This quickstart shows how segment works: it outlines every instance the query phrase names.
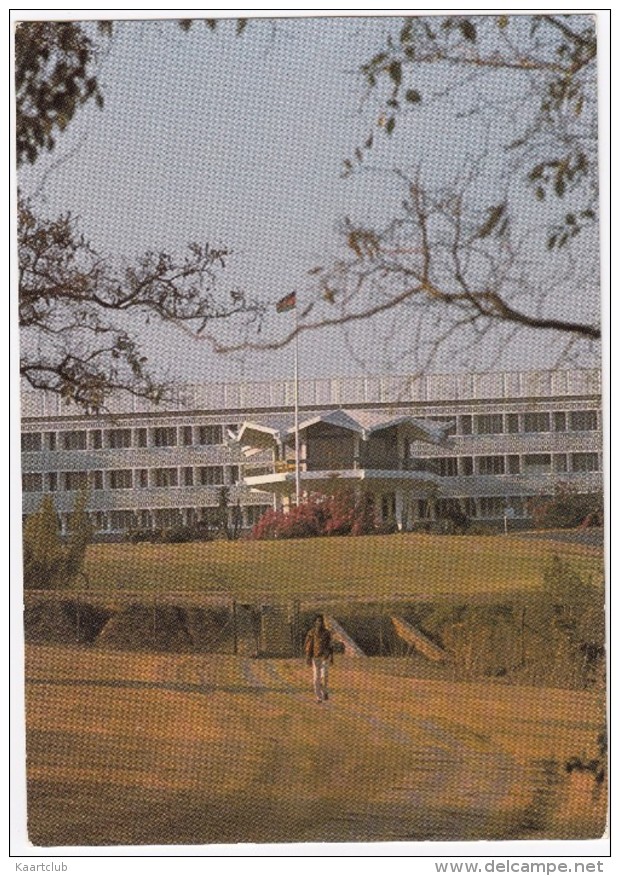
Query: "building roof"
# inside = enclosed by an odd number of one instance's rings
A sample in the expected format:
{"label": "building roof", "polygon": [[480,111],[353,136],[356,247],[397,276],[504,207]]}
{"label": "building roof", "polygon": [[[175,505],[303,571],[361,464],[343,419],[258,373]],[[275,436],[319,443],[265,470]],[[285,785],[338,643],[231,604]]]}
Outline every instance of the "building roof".
{"label": "building roof", "polygon": [[[360,436],[362,440],[367,441],[371,435],[380,431],[399,426],[404,426],[410,439],[435,444],[444,444],[451,424],[417,419],[408,415],[388,416],[381,412],[337,409],[322,413],[298,423],[300,433],[313,426],[322,423],[350,431]],[[290,441],[296,430],[292,417],[273,416],[261,423],[246,421],[241,425],[236,440],[241,444],[253,448],[265,448],[273,446],[273,442],[282,444]]]}
{"label": "building roof", "polygon": [[[395,417],[390,416],[386,417],[385,413],[370,411],[349,411],[342,409],[338,409],[314,417],[299,424],[300,432],[318,423],[325,423],[349,430],[358,434],[366,441],[374,433],[398,426],[405,426],[412,439],[437,444],[445,442],[447,433],[453,424],[421,420],[408,415],[403,415]],[[295,430],[294,426],[288,429],[289,434],[294,434]]]}

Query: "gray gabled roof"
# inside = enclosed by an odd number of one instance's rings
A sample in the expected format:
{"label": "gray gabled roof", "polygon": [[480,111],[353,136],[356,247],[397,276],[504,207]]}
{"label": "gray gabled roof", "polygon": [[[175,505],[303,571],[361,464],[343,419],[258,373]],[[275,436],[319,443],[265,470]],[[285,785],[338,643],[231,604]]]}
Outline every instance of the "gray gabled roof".
{"label": "gray gabled roof", "polygon": [[[393,427],[407,426],[411,439],[436,444],[444,443],[451,424],[420,420],[408,415],[395,416],[386,416],[383,412],[336,409],[309,418],[299,423],[299,433],[319,423],[323,423],[347,430],[357,434],[365,441],[374,433]],[[292,415],[267,418],[261,423],[247,421],[242,424],[236,440],[242,444],[263,447],[270,446],[270,442],[287,443],[296,432]]]}
{"label": "gray gabled roof", "polygon": [[[354,413],[351,413],[342,409],[338,409],[329,412],[320,414],[314,417],[304,421],[299,424],[299,432],[313,425],[320,423],[326,423],[341,428],[356,432],[363,435],[365,430]],[[294,434],[296,430],[294,426],[288,430],[289,434]]]}
{"label": "gray gabled roof", "polygon": [[[326,423],[358,433],[366,441],[373,433],[401,425],[408,425],[411,431],[413,439],[436,444],[443,443],[452,425],[417,419],[409,415],[387,416],[383,412],[361,411],[350,411],[342,409],[337,409],[314,417],[299,424],[299,432],[317,423]],[[294,434],[295,430],[294,426],[288,430],[288,434]]]}

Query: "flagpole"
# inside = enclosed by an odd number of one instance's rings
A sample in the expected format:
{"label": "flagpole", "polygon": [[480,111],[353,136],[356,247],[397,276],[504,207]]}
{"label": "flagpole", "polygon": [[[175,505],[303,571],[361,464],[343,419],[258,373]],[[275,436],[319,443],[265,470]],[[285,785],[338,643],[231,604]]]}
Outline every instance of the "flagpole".
{"label": "flagpole", "polygon": [[298,332],[298,322],[297,301],[295,301],[294,311],[295,315],[294,360],[294,407],[295,449],[295,476],[296,506],[300,505],[301,490],[300,485],[300,448],[299,425],[299,355]]}

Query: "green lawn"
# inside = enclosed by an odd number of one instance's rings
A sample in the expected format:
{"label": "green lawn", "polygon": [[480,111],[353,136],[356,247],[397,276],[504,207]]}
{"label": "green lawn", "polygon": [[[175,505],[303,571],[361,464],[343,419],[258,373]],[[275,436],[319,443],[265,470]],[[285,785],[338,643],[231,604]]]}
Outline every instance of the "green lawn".
{"label": "green lawn", "polygon": [[385,599],[400,597],[422,599],[453,594],[458,596],[528,590],[540,586],[543,570],[554,552],[568,560],[582,574],[592,574],[595,581],[602,581],[603,554],[600,548],[499,536],[436,536],[417,534],[400,534],[389,536],[295,540],[276,542],[222,541],[173,545],[147,544],[116,544],[94,545],[89,548],[85,568],[91,588],[158,591],[185,590],[219,591],[247,599],[265,596],[284,598],[310,596]]}

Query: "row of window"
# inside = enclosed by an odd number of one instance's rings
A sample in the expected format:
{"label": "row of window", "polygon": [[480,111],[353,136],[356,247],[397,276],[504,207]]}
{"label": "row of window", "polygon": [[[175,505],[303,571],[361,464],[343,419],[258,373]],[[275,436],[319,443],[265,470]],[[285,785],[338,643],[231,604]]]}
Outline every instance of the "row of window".
{"label": "row of window", "polygon": [[[200,508],[174,508],[160,509],[116,510],[91,512],[89,516],[96,531],[101,533],[112,532],[129,532],[139,529],[164,529],[187,525],[205,525],[213,527],[218,525],[221,513],[217,507],[208,506]],[[228,515],[240,514],[240,524],[245,527],[252,527],[270,506],[262,505],[258,506],[245,506],[239,509],[231,508]],[[62,520],[65,525],[68,523],[66,514]]]}
{"label": "row of window", "polygon": [[[216,425],[125,428],[39,432],[22,433],[22,451],[27,452],[37,452],[43,450],[128,449],[134,447],[165,447],[218,445],[234,435],[238,428],[237,423],[226,426]],[[598,429],[598,414],[594,409],[568,412],[554,412],[506,413],[471,415],[461,415],[448,421],[455,423],[455,432],[460,435],[473,435],[559,432],[572,431],[594,431]],[[436,418],[437,423],[443,418]]]}
{"label": "row of window", "polygon": [[[89,515],[96,531],[101,533],[112,532],[129,532],[139,529],[164,529],[187,525],[197,525],[218,526],[220,510],[212,506],[203,507],[127,510],[129,509],[91,512]],[[485,497],[454,499],[438,499],[435,505],[434,515],[441,518],[457,507],[471,518],[502,518],[509,508],[516,517],[523,517],[528,515],[528,498],[519,496],[493,496]],[[260,518],[271,506],[267,505],[254,505],[229,509],[230,517],[237,512],[241,526],[250,527],[257,523]],[[381,511],[385,518],[393,516],[395,509],[393,496],[389,495],[382,498]],[[429,517],[429,507],[426,500],[417,500],[413,509],[416,517],[423,519]],[[62,519],[65,526],[68,522],[66,514]]]}
{"label": "row of window", "polygon": [[596,431],[598,427],[598,416],[596,410],[581,410],[566,412],[549,412],[505,413],[474,415],[462,415],[457,418],[457,434],[468,435],[535,433],[577,431]]}
{"label": "row of window", "polygon": [[[154,488],[185,486],[212,486],[239,483],[241,469],[237,466],[227,466],[229,473],[226,480],[224,466],[202,466],[198,467],[168,467],[145,469],[113,469],[104,474],[102,470],[40,473],[23,473],[22,486],[24,492],[97,490],[112,489]],[[565,473],[569,471],[580,473],[596,472],[600,470],[599,454],[591,452],[566,454],[552,454],[496,455],[472,457],[451,457],[407,460],[406,469],[431,472],[441,477],[484,475]]]}
{"label": "row of window", "polygon": [[172,427],[95,429],[91,430],[71,430],[56,432],[22,433],[22,452],[37,452],[43,450],[73,450],[126,449],[134,447],[163,447],[216,445],[224,443],[224,437],[235,434],[237,428],[234,424],[224,427],[217,425]]}
{"label": "row of window", "polygon": [[410,470],[431,472],[441,477],[450,477],[461,475],[545,474],[549,473],[584,472],[595,472],[600,470],[599,455],[594,452],[568,453],[551,454],[547,453],[476,456],[448,457],[432,459],[408,459],[406,467]]}
{"label": "row of window", "polygon": [[159,487],[198,486],[213,486],[238,483],[240,478],[239,466],[229,466],[229,475],[226,481],[223,466],[202,466],[200,467],[170,467],[146,469],[114,469],[105,473],[100,470],[51,472],[46,474],[38,473],[23,473],[22,478],[22,488],[24,492],[45,492],[113,489],[125,489]]}

